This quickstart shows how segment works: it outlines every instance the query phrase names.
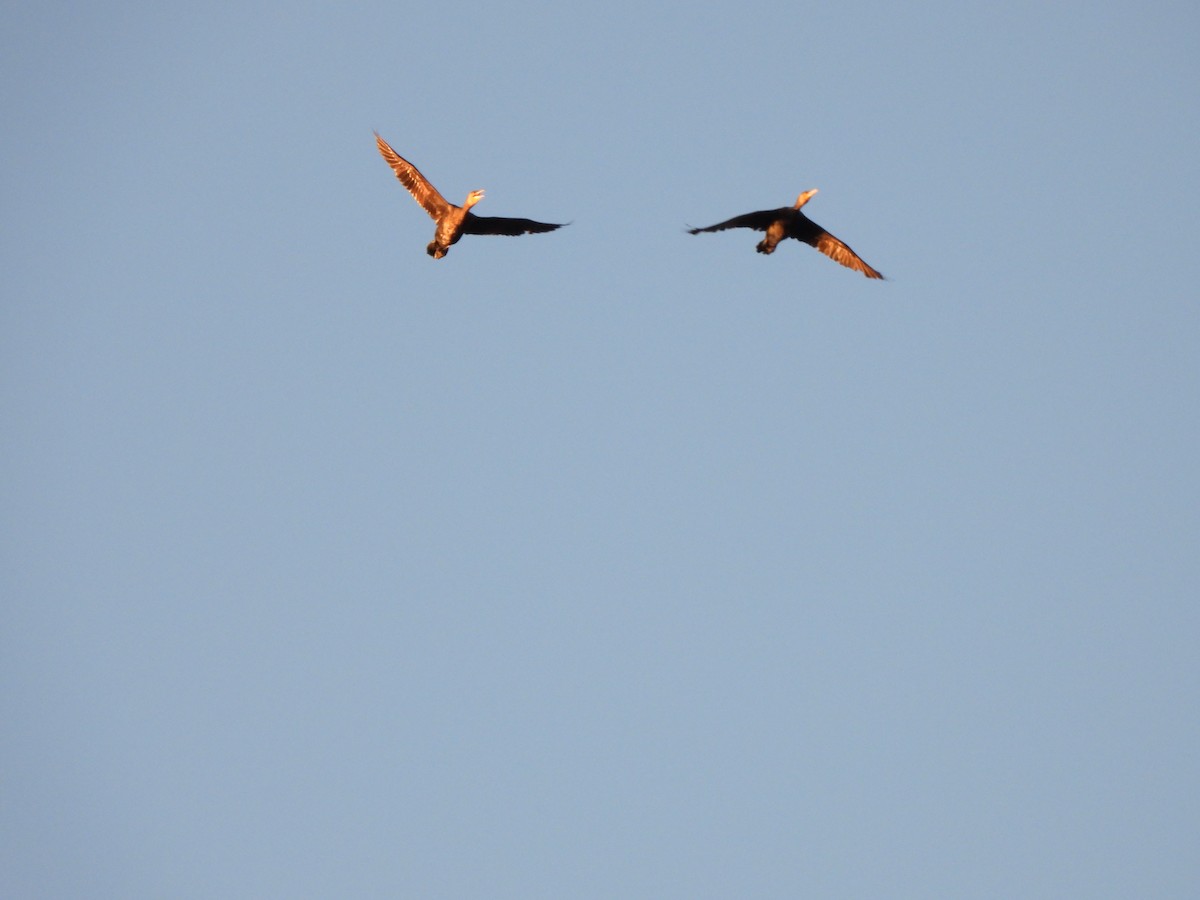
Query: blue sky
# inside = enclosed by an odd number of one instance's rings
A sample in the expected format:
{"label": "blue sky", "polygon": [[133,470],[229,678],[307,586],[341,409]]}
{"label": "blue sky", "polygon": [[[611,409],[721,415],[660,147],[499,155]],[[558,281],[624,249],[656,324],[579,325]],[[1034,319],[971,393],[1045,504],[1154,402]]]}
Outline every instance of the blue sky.
{"label": "blue sky", "polygon": [[[1197,304],[1198,14],[1189,4],[727,6],[526,3],[172,6],[98,3],[8,10],[3,38],[0,375],[3,628],[0,632],[0,894],[17,897],[731,897],[1195,897],[1200,880],[1198,625],[1200,308]],[[374,128],[454,201],[484,187],[479,213],[572,222],[553,235],[463,239],[441,262],[424,255],[433,227],[377,156]],[[891,279],[873,283],[793,241],[763,258],[750,231],[688,236],[683,228],[789,202],[811,186],[821,191],[805,210]]]}

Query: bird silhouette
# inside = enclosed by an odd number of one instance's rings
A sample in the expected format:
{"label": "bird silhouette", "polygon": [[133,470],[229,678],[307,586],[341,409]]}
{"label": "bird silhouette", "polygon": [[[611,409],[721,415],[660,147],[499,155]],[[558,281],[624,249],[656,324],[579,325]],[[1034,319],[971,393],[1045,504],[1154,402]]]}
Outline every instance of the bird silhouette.
{"label": "bird silhouette", "polygon": [[456,243],[464,234],[517,236],[529,233],[543,233],[561,228],[561,224],[544,223],[525,218],[476,216],[470,209],[484,197],[484,190],[473,190],[468,193],[462,206],[457,206],[447,201],[416,167],[402,157],[376,132],[378,150],[405,188],[436,222],[434,239],[426,246],[427,253],[435,259],[444,258],[452,244]]}
{"label": "bird silhouette", "polygon": [[758,243],[756,248],[759,253],[772,254],[780,241],[786,238],[792,238],[808,244],[840,264],[873,279],[884,279],[883,275],[869,265],[845,243],[808,218],[800,210],[818,191],[813,189],[801,193],[793,206],[747,213],[704,228],[688,228],[689,233],[716,232],[734,228],[747,228],[766,232],[764,239]]}

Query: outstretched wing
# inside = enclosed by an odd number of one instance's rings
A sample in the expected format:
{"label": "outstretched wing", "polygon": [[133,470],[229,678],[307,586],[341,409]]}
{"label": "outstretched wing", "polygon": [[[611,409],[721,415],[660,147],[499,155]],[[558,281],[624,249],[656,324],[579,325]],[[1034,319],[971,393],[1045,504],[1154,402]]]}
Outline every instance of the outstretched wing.
{"label": "outstretched wing", "polygon": [[739,227],[763,231],[786,210],[762,210],[741,215],[711,226],[700,228],[689,228],[688,233],[695,234],[706,232],[716,232]]}
{"label": "outstretched wing", "polygon": [[414,198],[435,220],[440,218],[452,207],[422,174],[418,169],[402,157],[376,132],[377,146],[381,154],[401,182]]}
{"label": "outstretched wing", "polygon": [[846,267],[859,272],[872,279],[884,279],[883,275],[871,267],[846,244],[836,237],[823,229],[814,241],[806,241],[831,259]]}
{"label": "outstretched wing", "polygon": [[463,223],[462,234],[517,236],[530,233],[543,233],[552,231],[564,226],[560,224],[544,223],[525,218],[495,217],[476,216],[472,213],[468,213]]}

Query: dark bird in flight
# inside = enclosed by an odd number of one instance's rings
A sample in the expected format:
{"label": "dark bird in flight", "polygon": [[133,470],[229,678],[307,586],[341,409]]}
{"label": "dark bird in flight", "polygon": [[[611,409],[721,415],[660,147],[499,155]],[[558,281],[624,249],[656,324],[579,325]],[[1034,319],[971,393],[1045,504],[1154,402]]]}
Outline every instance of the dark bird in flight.
{"label": "dark bird in flight", "polygon": [[469,191],[462,207],[447,202],[428,180],[410,163],[404,159],[375,132],[379,151],[405,188],[436,222],[434,239],[427,246],[427,254],[438,260],[448,253],[450,246],[458,241],[462,235],[496,235],[517,236],[528,233],[543,233],[558,229],[563,225],[543,223],[524,218],[492,217],[477,216],[469,210],[484,197],[484,190]]}
{"label": "dark bird in flight", "polygon": [[814,188],[799,195],[793,207],[789,207],[751,212],[705,228],[689,228],[689,233],[713,232],[742,227],[766,232],[765,238],[757,244],[757,252],[770,255],[783,238],[792,238],[808,244],[842,265],[859,272],[872,279],[883,279],[883,275],[871,267],[846,244],[804,215],[800,210],[818,191]]}

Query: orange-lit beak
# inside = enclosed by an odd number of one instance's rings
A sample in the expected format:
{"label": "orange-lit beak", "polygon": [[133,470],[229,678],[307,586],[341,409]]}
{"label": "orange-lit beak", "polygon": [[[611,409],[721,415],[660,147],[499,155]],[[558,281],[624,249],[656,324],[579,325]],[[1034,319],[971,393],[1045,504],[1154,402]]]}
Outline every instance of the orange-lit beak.
{"label": "orange-lit beak", "polygon": [[805,205],[812,197],[818,193],[818,189],[811,189],[800,194],[796,201],[795,208],[798,209]]}

